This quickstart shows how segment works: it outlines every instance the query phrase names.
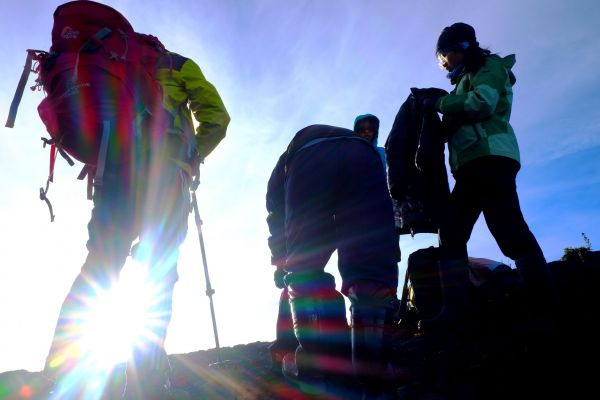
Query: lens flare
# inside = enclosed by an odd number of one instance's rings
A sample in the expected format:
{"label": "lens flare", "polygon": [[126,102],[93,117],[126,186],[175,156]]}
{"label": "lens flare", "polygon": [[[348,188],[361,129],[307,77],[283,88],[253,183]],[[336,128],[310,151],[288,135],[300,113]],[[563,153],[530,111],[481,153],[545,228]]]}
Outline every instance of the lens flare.
{"label": "lens flare", "polygon": [[125,361],[129,357],[133,345],[151,335],[149,328],[153,324],[149,310],[153,300],[156,296],[156,289],[148,282],[144,268],[137,265],[132,265],[122,271],[119,281],[110,291],[98,293],[90,305],[90,311],[83,323],[83,339],[81,345],[81,352],[90,356],[100,367],[110,367],[116,363]]}
{"label": "lens flare", "polygon": [[[118,363],[131,359],[134,350],[144,349],[147,345],[158,341],[156,331],[163,328],[162,314],[157,312],[157,303],[161,301],[161,285],[152,283],[146,268],[132,261],[122,270],[119,281],[109,290],[98,289],[94,293],[90,293],[85,301],[87,309],[79,320],[79,324],[70,328],[80,330],[77,336],[81,338],[78,342],[70,345],[68,351],[77,353],[77,366],[61,377],[52,395],[50,399],[86,399],[93,400],[101,398],[104,389],[107,385],[112,371]],[[51,362],[51,367],[60,367],[70,356],[66,355],[63,360],[60,356]]]}

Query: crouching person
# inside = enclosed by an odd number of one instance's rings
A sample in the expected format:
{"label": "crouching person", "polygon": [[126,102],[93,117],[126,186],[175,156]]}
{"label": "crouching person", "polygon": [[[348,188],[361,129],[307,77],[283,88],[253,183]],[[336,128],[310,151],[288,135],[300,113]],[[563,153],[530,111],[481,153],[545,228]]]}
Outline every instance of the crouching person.
{"label": "crouching person", "polygon": [[[288,289],[295,336],[299,343],[295,353],[283,361],[283,375],[294,378],[309,390],[325,390],[329,396],[342,388],[340,382],[352,382],[348,375],[356,374],[366,398],[376,398],[381,388],[389,351],[386,333],[397,305],[398,264],[400,253],[394,223],[392,207],[378,153],[370,143],[349,130],[325,125],[311,125],[297,132],[275,167],[269,180],[266,200],[270,233],[269,244],[272,254],[272,263],[285,272],[284,282]],[[338,253],[338,266],[342,281],[341,292],[349,298],[351,305],[351,329],[347,324],[344,298],[336,289],[334,277],[323,270],[335,249]]]}

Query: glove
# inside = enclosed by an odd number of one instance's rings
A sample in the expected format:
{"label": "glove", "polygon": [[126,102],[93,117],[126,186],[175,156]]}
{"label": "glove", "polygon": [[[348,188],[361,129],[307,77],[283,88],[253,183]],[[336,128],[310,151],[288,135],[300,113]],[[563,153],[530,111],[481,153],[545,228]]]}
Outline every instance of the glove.
{"label": "glove", "polygon": [[197,151],[191,160],[190,164],[191,170],[191,174],[193,179],[191,187],[192,191],[195,191],[198,187],[200,183],[200,166],[203,162],[203,159],[201,159]]}
{"label": "glove", "polygon": [[281,268],[277,268],[274,273],[274,278],[275,286],[280,289],[284,289],[286,286],[284,282],[284,276],[288,273]]}
{"label": "glove", "polygon": [[435,105],[440,96],[431,95],[424,98],[421,103],[422,108],[424,112],[433,111],[437,111]]}
{"label": "glove", "polygon": [[423,111],[436,111],[435,106],[436,103],[439,98],[448,94],[446,90],[438,88],[425,88],[421,89],[417,88],[411,88],[411,92],[414,97],[419,100],[421,106]]}
{"label": "glove", "polygon": [[199,177],[200,173],[200,165],[204,163],[204,160],[196,150],[194,155],[192,158],[191,164],[193,177]]}

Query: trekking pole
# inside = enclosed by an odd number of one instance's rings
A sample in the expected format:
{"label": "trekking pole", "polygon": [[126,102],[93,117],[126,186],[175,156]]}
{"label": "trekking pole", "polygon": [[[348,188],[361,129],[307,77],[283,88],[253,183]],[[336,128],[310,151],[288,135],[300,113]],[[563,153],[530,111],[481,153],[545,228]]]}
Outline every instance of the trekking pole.
{"label": "trekking pole", "polygon": [[217,362],[222,362],[221,358],[219,341],[215,314],[212,296],[215,292],[211,285],[209,275],[205,250],[203,236],[201,226],[203,222],[200,217],[197,201],[195,190],[196,190],[199,184],[199,177],[197,176],[192,184],[192,205],[194,212],[195,222],[197,227],[199,240],[203,263],[204,272],[206,284],[206,294],[209,298],[210,308],[217,355]]}

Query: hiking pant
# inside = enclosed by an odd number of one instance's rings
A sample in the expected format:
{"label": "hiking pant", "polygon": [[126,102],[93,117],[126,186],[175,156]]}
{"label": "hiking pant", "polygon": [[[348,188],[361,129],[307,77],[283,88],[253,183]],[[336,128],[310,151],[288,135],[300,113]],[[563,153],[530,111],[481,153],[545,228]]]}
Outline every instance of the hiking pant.
{"label": "hiking pant", "polygon": [[449,208],[446,213],[445,219],[440,230],[440,238],[441,258],[446,260],[467,259],[467,244],[479,215],[483,212],[486,223],[490,231],[504,255],[514,260],[528,257],[543,258],[542,251],[538,243],[525,221],[521,211],[516,189],[516,176],[520,165],[515,161],[506,157],[494,156],[488,156],[477,159],[466,164],[455,173],[456,183],[451,194]]}
{"label": "hiking pant", "polygon": [[102,185],[95,187],[92,215],[88,225],[89,239],[87,243],[88,255],[82,267],[62,305],[46,366],[60,370],[69,366],[59,364],[77,363],[77,359],[72,362],[68,360],[74,348],[82,338],[82,326],[90,310],[88,306],[116,281],[130,251],[133,241],[138,238],[133,257],[148,269],[147,283],[152,289],[152,304],[148,304],[147,313],[153,317],[151,323],[152,343],[142,343],[148,353],[148,345],[158,353],[163,352],[163,345],[171,315],[173,287],[178,279],[177,270],[178,249],[187,234],[187,224],[190,207],[190,177],[170,159],[177,145],[177,138],[174,142],[164,146],[154,156],[136,160],[128,164],[108,160],[102,178]]}
{"label": "hiking pant", "polygon": [[289,162],[285,186],[285,232],[287,252],[286,271],[291,273],[322,272],[333,252],[337,249],[339,271],[342,278],[342,293],[347,294],[348,288],[358,281],[369,281],[383,284],[396,290],[398,282],[398,263],[400,256],[398,237],[395,231],[393,210],[380,158],[375,149],[366,141],[345,138],[323,141],[298,151]]}

